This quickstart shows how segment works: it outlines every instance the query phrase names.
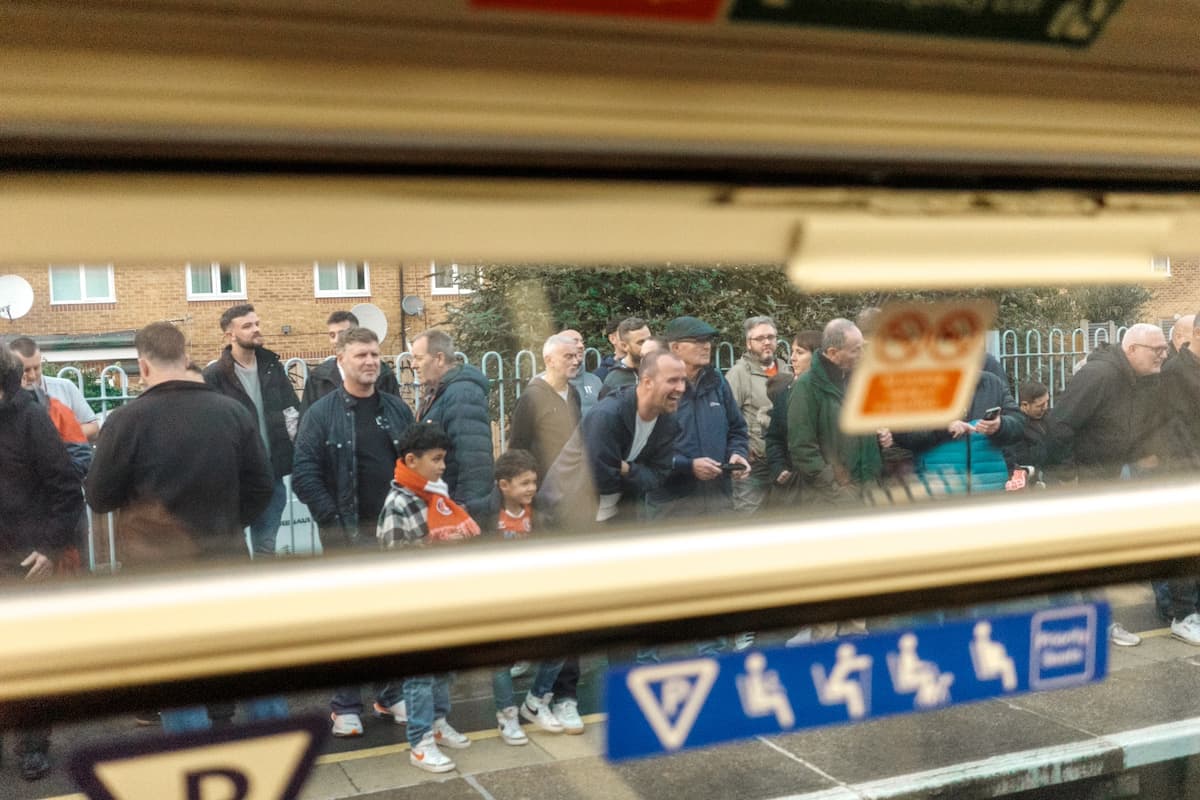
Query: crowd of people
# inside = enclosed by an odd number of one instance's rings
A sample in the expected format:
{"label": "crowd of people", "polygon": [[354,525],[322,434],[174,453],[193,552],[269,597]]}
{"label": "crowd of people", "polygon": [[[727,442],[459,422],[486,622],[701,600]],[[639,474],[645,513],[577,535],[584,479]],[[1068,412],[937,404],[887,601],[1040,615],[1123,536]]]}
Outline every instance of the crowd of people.
{"label": "crowd of people", "polygon": [[[284,477],[314,517],[325,549],[394,549],[457,544],[476,539],[520,539],[551,529],[578,530],[667,518],[871,503],[900,487],[940,494],[1028,491],[1077,481],[1131,478],[1189,465],[1200,451],[1200,419],[1189,406],[1200,398],[1200,362],[1191,350],[1194,318],[1179,320],[1170,343],[1153,324],[1132,325],[1119,345],[1095,348],[1051,410],[1047,386],[1026,381],[1014,393],[999,362],[988,355],[963,416],[939,430],[845,434],[838,423],[848,384],[870,341],[876,309],[791,336],[789,359],[782,359],[778,325],[767,315],[744,320],[744,353],[724,375],[712,364],[717,328],[693,315],[670,319],[658,333],[640,316],[613,320],[605,333],[613,348],[593,374],[583,370],[584,338],[577,330],[560,330],[542,344],[543,371],[527,383],[512,411],[509,440],[495,447],[488,378],[458,358],[450,335],[429,329],[410,341],[413,374],[421,390],[414,409],[400,397],[401,382],[382,358],[378,337],[346,310],[333,313],[326,322],[334,355],[312,369],[299,398],[278,356],[267,348],[252,304],[231,307],[219,319],[226,346],[205,370],[193,365],[184,334],[168,322],[153,322],[136,333],[135,344],[143,393],[109,415],[102,426],[73,383],[43,376],[37,344],[21,336],[0,350],[0,541],[6,572],[34,583],[76,570],[84,499],[94,512],[116,511],[121,563],[128,570],[207,558],[262,558],[272,554],[287,495]],[[370,714],[405,725],[412,765],[434,773],[456,768],[446,751],[471,743],[449,723],[451,675],[398,677],[375,688]],[[585,728],[578,711],[579,659],[568,657],[535,665],[532,687],[518,706],[509,668],[496,671],[493,682],[498,730],[504,743],[525,745],[522,719],[546,732],[576,734]],[[1179,579],[1155,586],[1160,607],[1176,638],[1200,646],[1197,582]],[[360,686],[346,686],[330,700],[333,736],[361,736],[365,707]],[[160,711],[164,730],[201,730],[232,717],[233,706],[194,706]],[[18,746],[22,775],[32,781],[48,770],[49,731],[24,731]],[[244,705],[250,720],[287,716],[285,698],[267,696]],[[800,632],[795,641],[862,631],[860,620]],[[1136,645],[1137,637],[1117,625],[1109,632],[1114,644]],[[749,646],[752,633],[710,644],[706,647]]]}

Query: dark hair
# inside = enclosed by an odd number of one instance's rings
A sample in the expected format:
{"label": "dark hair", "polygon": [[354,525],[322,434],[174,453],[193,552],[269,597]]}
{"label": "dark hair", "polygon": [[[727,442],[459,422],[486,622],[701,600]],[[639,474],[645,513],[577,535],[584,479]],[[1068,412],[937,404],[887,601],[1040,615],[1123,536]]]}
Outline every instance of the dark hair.
{"label": "dark hair", "polygon": [[148,324],[137,332],[134,339],[134,346],[139,356],[155,364],[186,366],[188,360],[186,352],[186,338],[182,331],[169,322],[161,321]]}
{"label": "dark hair", "polygon": [[1019,390],[1019,398],[1020,402],[1033,402],[1045,395],[1048,395],[1049,390],[1042,382],[1032,381],[1021,383]]}
{"label": "dark hair", "polygon": [[494,470],[495,480],[511,480],[522,474],[532,471],[537,474],[537,462],[531,453],[522,449],[509,449],[498,457],[495,462]]}
{"label": "dark hair", "polygon": [[22,363],[16,356],[15,352],[7,347],[0,347],[0,392],[6,398],[12,398],[21,390],[24,367]]}
{"label": "dark hair", "polygon": [[626,340],[630,333],[649,326],[645,320],[638,317],[630,317],[621,321],[617,329],[618,334],[622,341]]}
{"label": "dark hair", "polygon": [[451,440],[439,423],[432,422],[427,423],[415,423],[403,432],[398,443],[398,455],[402,460],[409,452],[419,456],[430,450],[438,449],[449,450],[451,446]]}
{"label": "dark hair", "polygon": [[608,320],[605,327],[605,335],[607,336],[617,331],[620,324],[624,318],[619,317],[615,317]]}
{"label": "dark hair", "polygon": [[223,312],[220,318],[220,328],[224,332],[228,330],[234,319],[245,316],[255,311],[254,306],[250,304],[241,304],[232,307]]}
{"label": "dark hair", "polygon": [[781,371],[767,379],[766,390],[768,399],[774,402],[780,393],[788,388],[791,384],[794,377],[791,373]]}
{"label": "dark hair", "polygon": [[8,349],[17,352],[23,357],[28,358],[32,357],[38,352],[39,348],[37,344],[32,338],[26,336],[22,336],[13,339],[8,342]]}
{"label": "dark hair", "polygon": [[822,332],[815,330],[804,330],[795,335],[792,341],[793,346],[798,346],[814,354],[819,353],[821,349],[822,339]]}
{"label": "dark hair", "polygon": [[352,327],[359,327],[359,320],[352,312],[345,310],[339,310],[331,313],[327,319],[326,325],[339,324],[343,322],[350,322]]}
{"label": "dark hair", "polygon": [[379,340],[377,334],[369,328],[361,327],[353,327],[339,333],[337,340],[337,348],[343,348],[352,343],[378,343]]}

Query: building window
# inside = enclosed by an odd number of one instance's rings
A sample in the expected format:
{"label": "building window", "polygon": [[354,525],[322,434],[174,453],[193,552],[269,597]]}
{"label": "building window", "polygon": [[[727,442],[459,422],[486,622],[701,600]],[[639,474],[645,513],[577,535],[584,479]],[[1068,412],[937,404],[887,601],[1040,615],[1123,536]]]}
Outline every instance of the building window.
{"label": "building window", "polygon": [[245,266],[241,263],[196,262],[188,264],[186,268],[187,288],[187,298],[191,300],[226,299],[246,299],[245,280]]}
{"label": "building window", "polygon": [[446,263],[442,264],[434,263],[431,267],[431,295],[456,295],[473,293],[474,289],[462,285],[462,278],[466,276],[479,276],[479,269],[475,267],[461,267],[455,263]]}
{"label": "building window", "polygon": [[52,304],[73,304],[115,302],[115,295],[112,265],[100,265],[78,264],[76,265],[51,265],[49,269],[50,273],[50,291]]}
{"label": "building window", "polygon": [[315,262],[314,269],[315,297],[335,297],[370,296],[369,275],[369,265],[364,262],[354,262],[339,261],[335,262]]}

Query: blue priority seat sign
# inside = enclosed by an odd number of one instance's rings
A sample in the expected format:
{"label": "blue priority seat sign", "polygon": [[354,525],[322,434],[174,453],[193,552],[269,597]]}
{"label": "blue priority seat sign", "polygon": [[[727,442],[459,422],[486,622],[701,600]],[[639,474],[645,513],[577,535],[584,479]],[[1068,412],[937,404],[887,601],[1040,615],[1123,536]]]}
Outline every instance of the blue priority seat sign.
{"label": "blue priority seat sign", "polygon": [[1110,613],[1107,604],[1096,603],[1046,609],[1039,612],[958,620],[939,625],[896,629],[826,642],[611,669],[606,678],[608,758],[616,760],[667,753],[734,740],[933,709],[1026,692],[1075,686],[1102,679],[1107,671],[1107,631]]}

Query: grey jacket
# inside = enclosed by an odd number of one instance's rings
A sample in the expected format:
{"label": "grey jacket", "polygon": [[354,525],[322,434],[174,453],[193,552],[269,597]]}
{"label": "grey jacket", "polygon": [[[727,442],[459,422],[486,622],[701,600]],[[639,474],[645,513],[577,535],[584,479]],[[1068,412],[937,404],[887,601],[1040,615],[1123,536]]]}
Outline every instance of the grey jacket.
{"label": "grey jacket", "polygon": [[[769,379],[761,363],[747,353],[732,366],[725,376],[740,410],[746,421],[749,434],[750,460],[758,460],[764,458],[766,453],[764,438],[770,419],[773,404],[767,394],[767,383]],[[776,358],[776,366],[780,373],[790,375],[791,371],[786,361]]]}

